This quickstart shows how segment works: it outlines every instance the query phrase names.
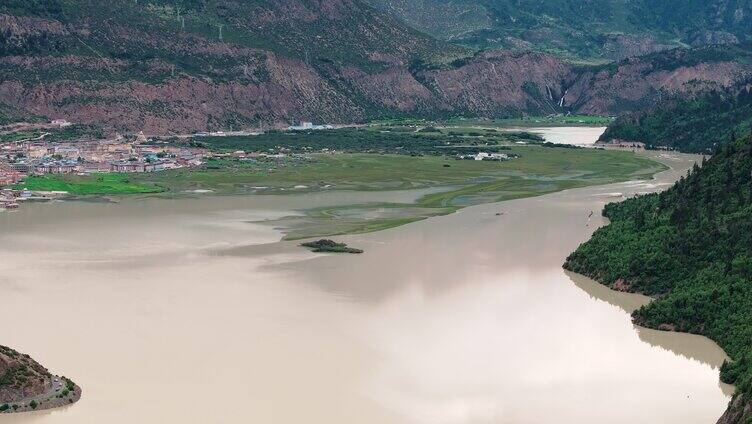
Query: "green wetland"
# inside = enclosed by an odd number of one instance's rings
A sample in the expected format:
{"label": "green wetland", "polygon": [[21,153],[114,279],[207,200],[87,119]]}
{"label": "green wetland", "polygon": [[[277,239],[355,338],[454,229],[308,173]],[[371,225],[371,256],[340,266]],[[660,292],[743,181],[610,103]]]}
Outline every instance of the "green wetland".
{"label": "green wetland", "polygon": [[370,153],[317,153],[273,158],[265,157],[245,159],[230,158],[210,159],[199,170],[181,170],[136,174],[94,174],[90,176],[71,175],[32,177],[19,186],[38,191],[66,191],[75,196],[108,195],[156,195],[164,197],[207,195],[262,194],[284,195],[323,191],[383,191],[427,189],[432,191],[411,203],[371,203],[308,209],[303,220],[298,217],[286,237],[292,239],[319,236],[376,231],[435,216],[447,214],[468,206],[540,195],[573,188],[646,178],[664,169],[664,165],[631,152],[573,148],[556,148],[533,145],[506,145],[504,152],[514,158],[506,161],[457,160],[450,156],[424,155],[420,156]]}

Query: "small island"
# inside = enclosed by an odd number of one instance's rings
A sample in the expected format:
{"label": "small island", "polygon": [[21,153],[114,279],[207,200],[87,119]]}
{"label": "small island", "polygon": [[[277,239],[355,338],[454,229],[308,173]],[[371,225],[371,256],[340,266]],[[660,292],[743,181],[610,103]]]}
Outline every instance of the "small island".
{"label": "small island", "polygon": [[302,243],[301,246],[311,248],[313,252],[338,253],[360,254],[365,252],[362,250],[348,247],[347,244],[342,243],[338,243],[334,241],[327,239],[322,239],[317,241]]}
{"label": "small island", "polygon": [[81,396],[81,388],[68,378],[54,375],[41,365],[28,356],[5,346],[0,346],[0,414],[48,409],[69,405],[79,400]]}

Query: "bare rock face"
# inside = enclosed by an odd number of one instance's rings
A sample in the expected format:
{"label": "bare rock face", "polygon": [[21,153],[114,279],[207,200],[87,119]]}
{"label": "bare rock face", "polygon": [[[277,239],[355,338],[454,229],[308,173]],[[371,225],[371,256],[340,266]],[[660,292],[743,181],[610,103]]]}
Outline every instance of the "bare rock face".
{"label": "bare rock face", "polygon": [[451,69],[427,71],[418,74],[419,78],[446,104],[451,105],[456,112],[473,114],[487,117],[500,116],[514,112],[537,113],[555,113],[559,110],[559,105],[562,94],[562,85],[574,77],[572,66],[550,55],[530,52],[514,53],[507,51],[496,50],[484,52],[461,66]]}
{"label": "bare rock face", "polygon": [[340,70],[339,75],[361,95],[373,101],[377,106],[402,112],[410,112],[434,110],[440,109],[449,110],[449,106],[437,99],[431,91],[417,80],[405,67],[393,66],[383,71],[376,73],[368,73],[351,67]]}
{"label": "bare rock face", "polygon": [[653,57],[628,59],[618,65],[598,70],[585,70],[565,95],[566,104],[581,113],[618,115],[624,113],[642,110],[654,104],[667,94],[688,93],[714,88],[729,87],[752,75],[752,68],[747,64],[731,60],[725,60],[702,62],[682,61],[682,57],[671,57],[683,55],[684,51],[679,50],[667,52],[660,57],[660,63]]}
{"label": "bare rock face", "polygon": [[718,424],[746,424],[752,420],[752,402],[746,395],[737,394],[732,400],[723,416],[718,420]]}
{"label": "bare rock face", "polygon": [[0,345],[0,404],[11,403],[23,399],[43,394],[48,387],[51,375],[46,369],[28,356],[6,347]]}

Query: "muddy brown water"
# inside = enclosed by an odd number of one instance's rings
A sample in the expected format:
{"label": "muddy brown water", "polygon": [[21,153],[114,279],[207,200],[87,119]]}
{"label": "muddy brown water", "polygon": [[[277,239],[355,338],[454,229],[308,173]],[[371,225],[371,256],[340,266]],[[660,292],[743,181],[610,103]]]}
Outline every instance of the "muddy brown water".
{"label": "muddy brown water", "polygon": [[613,291],[561,269],[564,258],[604,222],[597,214],[604,204],[625,195],[664,188],[684,172],[696,158],[664,153],[660,158],[673,168],[649,182],[632,182],[566,191],[541,197],[473,207],[452,214],[377,233],[336,238],[366,251],[364,255],[332,256],[315,254],[283,241],[275,228],[254,221],[279,217],[306,206],[362,202],[373,196],[408,199],[420,193],[335,193],[288,196],[208,197],[196,199],[133,199],[116,204],[71,202],[36,205],[0,215],[0,284],[2,343],[30,354],[53,371],[70,376],[85,389],[82,401],[65,409],[0,417],[0,422],[17,424],[150,423],[343,423],[712,423],[722,414],[732,389],[719,383],[717,370],[726,355],[707,338],[635,328],[628,313],[649,299]]}
{"label": "muddy brown water", "polygon": [[548,142],[566,144],[571,144],[581,146],[592,146],[605,131],[607,127],[593,127],[583,126],[581,127],[516,127],[508,129],[514,131],[521,131],[533,133],[542,137]]}

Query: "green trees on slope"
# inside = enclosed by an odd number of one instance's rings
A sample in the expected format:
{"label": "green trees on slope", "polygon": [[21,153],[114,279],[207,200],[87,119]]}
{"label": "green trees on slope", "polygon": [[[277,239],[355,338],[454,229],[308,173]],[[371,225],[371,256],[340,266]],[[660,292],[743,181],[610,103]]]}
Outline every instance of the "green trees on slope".
{"label": "green trees on slope", "polygon": [[667,147],[689,152],[711,152],[718,146],[749,132],[752,127],[752,90],[747,82],[730,89],[716,90],[691,98],[675,98],[661,103],[653,111],[635,116],[623,116],[613,123],[602,137],[603,140],[618,139],[644,142],[653,147]]}
{"label": "green trees on slope", "polygon": [[722,380],[736,384],[742,393],[752,394],[752,137],[727,144],[702,167],[696,167],[667,192],[637,197],[605,208],[604,215],[611,220],[611,224],[596,231],[592,239],[578,248],[567,260],[565,268],[591,277],[612,286],[618,282],[619,287],[656,296],[657,300],[633,313],[635,322],[651,328],[661,328],[705,335],[719,343],[734,360],[722,367]]}

